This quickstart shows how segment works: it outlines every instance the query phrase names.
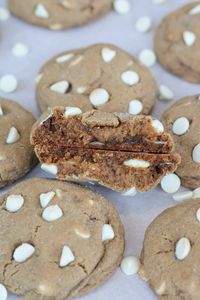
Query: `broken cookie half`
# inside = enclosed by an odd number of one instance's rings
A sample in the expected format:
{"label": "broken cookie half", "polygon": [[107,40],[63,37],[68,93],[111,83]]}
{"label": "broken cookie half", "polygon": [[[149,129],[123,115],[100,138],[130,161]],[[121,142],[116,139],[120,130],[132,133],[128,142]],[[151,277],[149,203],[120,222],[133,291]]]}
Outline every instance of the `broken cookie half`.
{"label": "broken cookie half", "polygon": [[117,191],[128,193],[135,190],[143,192],[155,187],[159,182],[163,175],[174,172],[180,163],[180,158],[179,154],[173,152],[173,142],[169,134],[165,133],[162,124],[158,121],[149,116],[135,116],[125,113],[112,113],[96,111],[95,110],[84,113],[79,109],[74,107],[54,107],[51,112],[43,114],[33,127],[31,135],[31,142],[35,148],[35,152],[42,164],[42,169],[54,174],[59,180],[82,181],[93,181]]}

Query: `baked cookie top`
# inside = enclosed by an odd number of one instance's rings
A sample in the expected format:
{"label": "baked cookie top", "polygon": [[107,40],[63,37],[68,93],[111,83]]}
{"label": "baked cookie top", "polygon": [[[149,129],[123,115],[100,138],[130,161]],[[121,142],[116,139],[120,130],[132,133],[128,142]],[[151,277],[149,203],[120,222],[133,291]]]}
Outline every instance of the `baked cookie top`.
{"label": "baked cookie top", "polygon": [[198,0],[197,2],[193,2],[186,5],[174,12],[165,17],[158,28],[155,35],[155,49],[159,60],[162,65],[171,72],[188,81],[200,83],[200,55],[199,51],[200,45],[200,3]]}
{"label": "baked cookie top", "polygon": [[99,44],[90,46],[86,48],[64,52],[57,55],[50,60],[41,68],[40,73],[37,79],[36,96],[40,107],[42,111],[50,107],[61,105],[66,106],[74,106],[78,107],[83,111],[87,111],[94,108],[99,110],[111,112],[128,112],[135,115],[142,113],[147,114],[150,112],[154,104],[157,93],[157,88],[154,80],[149,70],[138,62],[139,61],[123,50],[113,45],[103,44]]}
{"label": "baked cookie top", "polygon": [[198,267],[200,258],[200,203],[200,199],[196,199],[166,210],[153,221],[146,231],[141,258],[142,267],[140,273],[141,277],[150,284],[151,287],[160,300],[179,300],[183,299],[198,300],[200,292],[200,272]]}
{"label": "baked cookie top", "polygon": [[0,198],[0,224],[1,228],[0,235],[1,248],[0,253],[0,280],[11,292],[21,295],[30,300],[41,299],[67,299],[90,290],[100,285],[117,268],[123,254],[124,247],[123,228],[119,216],[111,203],[98,194],[90,190],[76,185],[63,183],[57,181],[35,178],[23,182],[15,186],[11,191]]}
{"label": "baked cookie top", "polygon": [[34,154],[33,148],[30,144],[30,134],[31,128],[35,120],[34,116],[23,108],[20,105],[13,101],[1,98],[0,99],[0,129],[1,127],[0,136],[0,187],[1,187],[16,180],[27,173],[36,161],[36,158]]}
{"label": "baked cookie top", "polygon": [[166,130],[172,137],[174,141],[175,150],[181,155],[182,161],[176,172],[180,177],[183,185],[187,187],[194,188],[199,187],[200,183],[200,128],[199,124],[200,106],[200,97],[196,95],[197,96],[192,96],[186,97],[178,101],[165,111],[161,119]]}
{"label": "baked cookie top", "polygon": [[29,23],[40,26],[48,28],[54,30],[62,30],[66,28],[77,26],[87,23],[103,15],[109,11],[112,7],[112,0],[50,0],[26,0],[25,2],[22,0],[8,0],[8,5],[11,12],[14,15]]}

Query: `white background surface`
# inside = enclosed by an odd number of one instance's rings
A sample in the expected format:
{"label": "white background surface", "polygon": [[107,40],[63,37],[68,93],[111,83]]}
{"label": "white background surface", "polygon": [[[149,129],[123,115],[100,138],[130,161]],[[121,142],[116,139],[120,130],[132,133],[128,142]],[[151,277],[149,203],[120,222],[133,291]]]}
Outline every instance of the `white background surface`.
{"label": "white background surface", "polygon": [[[54,55],[61,51],[82,47],[91,43],[106,42],[112,43],[117,45],[137,56],[142,49],[147,48],[151,48],[153,44],[153,35],[155,28],[165,14],[190,1],[180,0],[168,0],[164,5],[153,5],[151,0],[130,0],[132,6],[129,14],[122,16],[112,12],[99,20],[83,27],[68,30],[61,32],[54,32],[27,24],[12,17],[8,21],[0,23],[0,76],[11,73],[17,76],[19,83],[17,91],[10,95],[6,95],[0,92],[0,96],[7,97],[11,99],[16,100],[20,103],[27,109],[38,116],[39,112],[35,101],[34,92],[34,80],[41,65]],[[127,197],[123,197],[117,193],[101,188],[96,188],[110,200],[111,200],[119,212],[125,227],[126,241],[126,247],[125,254],[139,256],[145,230],[150,222],[162,211],[166,208],[175,204],[171,196],[161,191],[160,186],[154,190],[144,194],[138,194],[135,198]],[[96,291],[82,298],[84,300],[99,300],[103,299],[122,300],[155,300],[156,298],[151,291],[147,284],[145,283],[136,275],[127,277],[119,270],[112,277],[112,278]],[[174,101],[183,96],[200,93],[200,86],[191,84],[183,81],[171,75],[164,70],[158,64],[151,69],[159,85],[160,84],[166,84],[172,89],[175,95]],[[138,18],[145,15],[151,16],[153,23],[153,31],[144,34],[138,33],[135,29],[135,23]],[[25,58],[16,58],[11,53],[11,47],[18,42],[22,42],[27,44],[30,48],[30,52]],[[172,103],[170,102],[165,103],[157,101],[156,105],[153,111],[154,116],[159,117],[164,110]],[[46,176],[37,166],[27,177],[38,176]],[[9,295],[9,300],[21,299],[19,297]],[[6,0],[0,0],[0,6],[6,6]]]}

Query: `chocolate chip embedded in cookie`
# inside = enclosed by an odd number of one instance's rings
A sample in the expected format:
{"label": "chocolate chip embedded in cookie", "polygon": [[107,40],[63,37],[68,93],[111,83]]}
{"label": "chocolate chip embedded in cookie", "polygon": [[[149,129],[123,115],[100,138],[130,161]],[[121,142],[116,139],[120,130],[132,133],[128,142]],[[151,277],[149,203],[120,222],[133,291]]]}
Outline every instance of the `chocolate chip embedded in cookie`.
{"label": "chocolate chip embedded in cookie", "polygon": [[155,37],[155,49],[159,60],[162,65],[171,72],[188,81],[195,82],[200,82],[200,57],[199,53],[200,41],[200,3],[198,0],[197,2],[193,2],[186,5],[174,12],[165,17],[161,24],[158,28]]}
{"label": "chocolate chip embedded in cookie", "polygon": [[62,30],[66,28],[77,26],[87,23],[107,13],[112,7],[112,0],[81,0],[77,1],[71,0],[55,0],[51,1],[45,0],[26,0],[26,3],[22,0],[8,0],[8,5],[10,10],[12,14],[29,23],[40,26],[48,28],[54,30]]}
{"label": "chocolate chip embedded in cookie", "polygon": [[4,99],[0,97],[0,125],[1,129],[0,138],[0,188],[12,182],[25,175],[36,162],[36,158],[34,154],[33,148],[30,144],[30,131],[35,119],[32,114],[27,111],[14,101]]}
{"label": "chocolate chip embedded in cookie", "polygon": [[173,153],[173,143],[171,137],[165,133],[162,125],[159,121],[147,116],[132,116],[128,114],[118,113],[109,113],[97,111],[92,111],[85,113],[81,113],[79,109],[71,108],[58,107],[53,109],[48,117],[45,112],[37,122],[32,129],[31,138],[31,143],[34,145],[36,154],[42,164],[42,169],[55,175],[60,180],[95,181],[116,191],[126,192],[134,188],[140,191],[146,191],[155,186],[159,181],[162,176],[169,172],[174,172],[180,162],[179,154]]}
{"label": "chocolate chip embedded in cookie", "polygon": [[181,155],[182,161],[176,172],[180,178],[183,186],[193,188],[200,187],[200,130],[199,120],[200,108],[200,100],[199,96],[190,96],[184,98],[177,102],[168,109],[164,113],[162,117],[162,121],[166,130],[172,137],[174,141],[175,146],[175,150]]}
{"label": "chocolate chip embedded in cookie", "polygon": [[174,299],[178,300],[185,299],[198,300],[200,292],[200,284],[198,263],[200,258],[200,241],[199,237],[200,233],[200,220],[199,216],[200,206],[200,199],[196,199],[195,201],[191,200],[175,207],[166,210],[153,221],[146,231],[144,240],[143,249],[141,255],[141,262],[142,266],[140,270],[140,274],[143,280],[147,281],[159,299],[163,300]]}
{"label": "chocolate chip embedded in cookie", "polygon": [[142,113],[147,114],[152,110],[157,94],[157,88],[154,80],[149,70],[143,66],[132,56],[123,50],[113,45],[104,44],[100,44],[77,50],[73,50],[61,53],[57,55],[44,65],[41,70],[37,80],[36,95],[37,100],[42,111],[46,110],[48,107],[52,107],[60,105],[78,107],[83,111],[94,109],[111,112],[115,111],[120,112],[128,112],[134,115]]}
{"label": "chocolate chip embedded in cookie", "polygon": [[74,184],[68,184],[58,181],[35,178],[23,182],[15,186],[11,191],[0,198],[0,241],[1,245],[0,254],[0,281],[12,292],[30,300],[43,299],[68,299],[92,290],[102,284],[116,269],[120,263],[124,249],[124,238],[123,227],[118,214],[110,202],[93,191]]}

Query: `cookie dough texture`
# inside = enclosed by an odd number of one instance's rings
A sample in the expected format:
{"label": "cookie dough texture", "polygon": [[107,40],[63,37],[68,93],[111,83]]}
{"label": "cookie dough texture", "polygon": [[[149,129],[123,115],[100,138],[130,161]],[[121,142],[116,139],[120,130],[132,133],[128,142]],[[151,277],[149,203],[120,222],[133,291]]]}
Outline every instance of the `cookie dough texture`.
{"label": "cookie dough texture", "polygon": [[[124,244],[123,227],[116,211],[110,202],[98,194],[88,189],[72,184],[68,184],[57,181],[35,178],[23,182],[15,186],[11,191],[0,198],[0,227],[1,225],[0,238],[1,247],[0,254],[0,281],[13,293],[20,295],[29,300],[47,300],[53,299],[58,300],[67,299],[84,294],[100,286],[117,268],[121,260],[124,249]],[[45,209],[40,206],[40,195],[51,191],[55,193],[47,207],[58,205],[64,214],[58,219],[51,222],[46,221],[42,216]],[[27,260],[21,263],[16,262],[13,258],[13,254],[16,248],[23,243],[29,243],[34,247],[35,251]],[[15,194],[24,197],[24,205],[20,210],[14,213],[10,212],[5,209],[7,196]],[[60,267],[60,259],[62,250],[65,245],[69,247],[74,256],[74,260],[64,267]],[[102,229],[106,223],[113,227],[114,238],[109,240],[102,241]]]}
{"label": "cookie dough texture", "polygon": [[10,10],[12,14],[25,21],[34,25],[45,27],[54,30],[61,30],[72,27],[81,25],[89,22],[107,13],[112,7],[112,0],[80,0],[76,1],[72,0],[32,0],[8,0],[8,5]]}
{"label": "cookie dough texture", "polygon": [[167,134],[163,132],[158,132],[154,126],[155,120],[148,116],[132,116],[124,113],[111,113],[96,111],[94,110],[89,112],[76,115],[69,115],[69,108],[58,107],[53,109],[52,113],[48,117],[45,112],[33,127],[31,134],[31,142],[34,146],[35,152],[41,163],[43,169],[52,173],[59,179],[64,180],[93,181],[117,191],[124,192],[130,189],[134,188],[140,191],[146,191],[153,187],[159,182],[161,177],[169,172],[174,172],[180,162],[180,156],[173,152],[173,143],[171,137]]}
{"label": "cookie dough texture", "polygon": [[[200,258],[200,241],[199,237],[200,231],[199,221],[197,218],[197,211],[200,207],[200,199],[190,201],[166,210],[153,221],[146,231],[144,241],[141,257],[141,262],[142,266],[140,272],[141,277],[148,283],[159,299],[164,300],[198,300],[200,292],[200,272],[198,267]],[[183,254],[185,251],[185,257],[181,260],[176,257],[176,250],[178,241],[183,238],[188,239],[191,248],[186,253],[186,245],[182,245]]]}
{"label": "cookie dough texture", "polygon": [[172,73],[188,81],[193,82],[200,83],[200,55],[199,51],[200,45],[200,2],[196,1],[186,5],[174,12],[165,17],[158,28],[155,35],[155,48],[158,59],[163,66]]}
{"label": "cookie dough texture", "polygon": [[[138,114],[140,113],[147,114],[152,110],[157,94],[157,88],[154,80],[149,70],[138,62],[139,61],[123,50],[113,45],[103,44],[99,44],[90,46],[86,48],[64,52],[57,55],[47,62],[40,70],[37,82],[36,91],[36,97],[42,112],[48,108],[60,105],[67,106],[74,106],[78,107],[83,111],[94,109],[111,112],[131,112],[130,109],[134,110],[138,103],[133,102],[132,109],[130,105],[132,100],[139,100],[139,105],[142,107],[134,113]],[[63,82],[67,85],[66,90],[55,91],[55,85]],[[97,100],[94,102],[94,97]]]}
{"label": "cookie dough texture", "polygon": [[0,129],[1,127],[0,136],[0,188],[12,182],[25,175],[36,162],[36,158],[34,154],[33,148],[30,144],[30,134],[31,128],[35,120],[32,114],[27,111],[15,102],[7,99],[0,98]]}
{"label": "cookie dough texture", "polygon": [[[177,102],[168,109],[164,113],[161,119],[166,130],[172,137],[174,141],[175,149],[181,156],[181,163],[176,171],[177,174],[180,178],[183,185],[190,188],[196,188],[200,186],[200,163],[195,162],[193,159],[193,151],[196,145],[200,144],[200,128],[199,123],[200,107],[200,103],[199,96],[190,96],[182,99]],[[178,135],[174,133],[173,129],[173,125],[177,119],[182,117],[186,118],[189,122],[189,127],[182,135]]]}

